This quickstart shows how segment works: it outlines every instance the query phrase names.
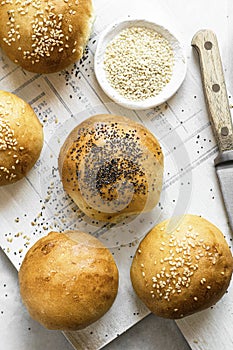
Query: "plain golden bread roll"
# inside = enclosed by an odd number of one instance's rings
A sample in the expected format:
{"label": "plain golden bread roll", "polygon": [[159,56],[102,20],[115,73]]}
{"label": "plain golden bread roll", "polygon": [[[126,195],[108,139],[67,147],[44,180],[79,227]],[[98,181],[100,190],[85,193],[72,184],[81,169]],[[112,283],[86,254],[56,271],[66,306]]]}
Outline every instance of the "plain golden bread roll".
{"label": "plain golden bread roll", "polygon": [[162,186],[163,172],[163,154],[159,143],[152,133],[143,126],[125,117],[106,114],[91,117],[80,124],[70,133],[61,149],[59,157],[59,170],[64,188],[81,210],[88,216],[97,220],[112,222],[117,222],[129,216],[153,209],[158,203]]}
{"label": "plain golden bread roll", "polygon": [[50,73],[62,70],[82,57],[84,49],[90,35],[93,19],[92,0],[9,0],[0,1],[0,16],[2,25],[0,27],[0,45],[10,59],[25,69],[37,73]]}
{"label": "plain golden bread roll", "polygon": [[24,177],[36,162],[40,154],[43,144],[43,131],[42,126],[36,115],[30,105],[15,95],[8,92],[2,91],[0,89],[0,186],[13,183]]}
{"label": "plain golden bread roll", "polygon": [[207,308],[215,304],[225,293],[230,282],[233,266],[233,260],[231,252],[220,230],[215,226],[206,220],[198,216],[190,215],[185,215],[179,225],[176,229],[171,230],[172,224],[170,220],[165,221],[154,227],[141,242],[136,252],[131,268],[131,280],[135,291],[138,296],[153,313],[162,317],[176,319],[184,317]]}
{"label": "plain golden bread roll", "polygon": [[75,330],[84,328],[97,320],[107,312],[113,303],[118,291],[118,270],[110,251],[95,238],[88,234],[77,231],[69,231],[62,233],[52,232],[35,243],[26,254],[19,272],[19,281],[21,297],[29,312],[32,318],[36,320],[49,329]]}

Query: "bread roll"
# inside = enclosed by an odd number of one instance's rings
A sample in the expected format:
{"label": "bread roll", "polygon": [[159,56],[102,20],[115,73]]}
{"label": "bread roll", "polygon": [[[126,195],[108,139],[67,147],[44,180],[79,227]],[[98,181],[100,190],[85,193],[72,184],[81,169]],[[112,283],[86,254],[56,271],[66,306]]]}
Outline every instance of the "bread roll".
{"label": "bread roll", "polygon": [[233,260],[231,252],[225,240],[223,235],[218,228],[206,220],[200,217],[192,215],[185,215],[177,228],[170,231],[169,225],[171,220],[165,221],[154,227],[141,242],[134,257],[131,268],[131,280],[136,293],[139,297],[153,313],[159,316],[167,318],[178,319],[210,307],[218,301],[226,291],[231,279],[233,264]]}
{"label": "bread roll", "polygon": [[88,234],[76,231],[68,231],[63,233],[52,232],[35,243],[26,254],[19,272],[19,280],[21,297],[31,316],[45,327],[49,329],[74,330],[81,329],[89,325],[97,320],[106,313],[113,303],[117,294],[118,286],[118,271],[113,258],[109,250],[105,247],[95,238]]}
{"label": "bread roll", "polygon": [[32,0],[20,1],[0,1],[0,16],[2,25],[0,27],[0,45],[10,59],[25,69],[37,73],[50,73],[62,70],[82,57],[84,48],[88,40],[91,30],[93,20],[92,5],[91,0]]}
{"label": "bread roll", "polygon": [[0,186],[13,183],[24,177],[36,162],[40,154],[43,144],[43,133],[42,126],[32,108],[24,101],[15,95],[8,92],[2,91],[0,89]]}
{"label": "bread roll", "polygon": [[163,155],[159,143],[149,130],[142,125],[122,116],[104,114],[94,116],[86,120],[79,125],[70,133],[61,149],[59,157],[59,169],[64,188],[74,201],[85,214],[94,219],[111,222],[117,222],[128,216],[138,214],[143,211],[150,211],[158,203],[162,186],[163,168]]}

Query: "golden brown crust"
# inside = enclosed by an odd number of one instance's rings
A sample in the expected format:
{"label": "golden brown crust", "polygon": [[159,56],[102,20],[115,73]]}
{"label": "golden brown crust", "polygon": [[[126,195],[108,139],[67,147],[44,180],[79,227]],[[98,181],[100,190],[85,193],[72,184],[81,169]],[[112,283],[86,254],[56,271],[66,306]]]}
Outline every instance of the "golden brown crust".
{"label": "golden brown crust", "polygon": [[2,91],[0,89],[0,127],[1,131],[0,136],[0,186],[13,183],[24,177],[36,162],[40,154],[43,144],[43,131],[42,126],[36,115],[30,105],[15,95],[8,92]]}
{"label": "golden brown crust", "polygon": [[162,186],[163,168],[163,154],[158,141],[144,126],[122,116],[103,114],[89,118],[76,127],[67,138],[61,149],[59,157],[59,170],[64,188],[84,213],[97,220],[116,222],[128,216],[151,210],[158,202]]}
{"label": "golden brown crust", "polygon": [[27,253],[19,272],[20,293],[25,304],[31,316],[46,327],[50,329],[75,330],[83,328],[94,322],[106,313],[111,306],[117,294],[118,286],[118,271],[113,258],[109,250],[105,247],[95,238],[87,234],[76,231],[69,231],[62,233],[52,232],[38,241]]}
{"label": "golden brown crust", "polygon": [[191,215],[185,215],[177,228],[170,230],[172,226],[172,221],[168,220],[161,223],[153,228],[142,241],[139,246],[135,255],[131,268],[131,280],[136,293],[152,312],[161,317],[177,319],[189,315],[207,308],[213,305],[223,296],[230,282],[233,268],[233,260],[231,252],[225,240],[223,235],[218,228],[206,220],[197,216]]}
{"label": "golden brown crust", "polygon": [[62,70],[82,57],[84,48],[86,44],[90,34],[93,17],[92,0],[31,0],[25,1],[13,0],[9,2],[5,1],[0,2],[0,16],[2,25],[0,27],[0,45],[12,61],[18,64],[27,70],[38,73],[50,73]]}

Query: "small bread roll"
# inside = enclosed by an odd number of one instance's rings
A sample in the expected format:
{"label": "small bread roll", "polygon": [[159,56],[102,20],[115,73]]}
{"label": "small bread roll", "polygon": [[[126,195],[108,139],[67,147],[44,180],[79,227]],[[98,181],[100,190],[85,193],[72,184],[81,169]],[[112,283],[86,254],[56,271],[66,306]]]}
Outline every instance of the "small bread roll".
{"label": "small bread roll", "polygon": [[173,228],[172,220],[165,221],[154,227],[141,242],[137,250],[131,266],[131,278],[134,289],[137,295],[154,314],[165,318],[178,319],[210,307],[218,301],[226,291],[231,279],[233,267],[233,260],[231,252],[223,235],[218,228],[206,220],[198,216],[190,215],[185,215],[177,228]]}
{"label": "small bread roll", "polygon": [[2,91],[0,89],[0,186],[13,183],[24,177],[36,162],[40,154],[43,144],[43,131],[42,126],[36,115],[30,105],[15,95],[8,92]]}
{"label": "small bread roll", "polygon": [[91,0],[29,0],[25,1],[0,1],[0,16],[2,25],[0,27],[0,45],[12,61],[18,64],[25,69],[37,73],[50,73],[62,70],[70,64],[78,60],[82,57],[84,49],[89,38],[93,21],[93,12]]}
{"label": "small bread roll", "polygon": [[64,188],[81,210],[88,216],[97,220],[112,222],[117,222],[128,216],[153,209],[158,203],[162,186],[163,172],[163,155],[159,143],[152,133],[143,126],[125,117],[113,115],[104,114],[94,116],[86,120],[79,125],[70,133],[61,149],[59,157],[59,170]]}
{"label": "small bread roll", "polygon": [[21,297],[29,312],[32,318],[38,321],[45,327],[49,329],[72,330],[76,330],[84,328],[97,320],[107,312],[113,303],[117,294],[118,286],[118,270],[110,251],[95,238],[88,234],[77,231],[68,231],[63,233],[52,232],[35,243],[26,254],[19,272],[19,281]]}

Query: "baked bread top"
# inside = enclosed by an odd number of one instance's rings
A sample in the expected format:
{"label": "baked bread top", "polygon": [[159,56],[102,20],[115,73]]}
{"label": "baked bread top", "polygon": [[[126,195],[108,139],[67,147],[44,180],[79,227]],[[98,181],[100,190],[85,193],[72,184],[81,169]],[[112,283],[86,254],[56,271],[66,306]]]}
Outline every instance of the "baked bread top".
{"label": "baked bread top", "polygon": [[92,0],[14,0],[10,1],[0,1],[0,16],[2,25],[0,27],[0,45],[11,60],[27,70],[38,73],[50,73],[62,70],[70,64],[76,61],[82,57],[85,46],[90,35],[93,18]]}
{"label": "baked bread top", "polygon": [[135,255],[131,268],[131,278],[134,289],[137,294],[152,312],[162,317],[171,318],[180,318],[209,307],[216,303],[224,294],[230,282],[233,266],[233,260],[231,252],[223,235],[219,229],[211,223],[201,217],[193,215],[184,215],[181,220],[178,227],[174,227],[175,220],[168,220],[161,223],[154,227],[141,242]]}
{"label": "baked bread top", "polygon": [[29,104],[28,104],[20,98],[13,94],[0,90],[0,186],[13,183],[24,177],[36,162],[40,154],[43,144],[43,129],[41,124],[35,113]]}
{"label": "baked bread top", "polygon": [[106,313],[113,303],[117,293],[118,287],[118,270],[111,253],[107,248],[94,237],[88,234],[77,231],[67,231],[63,233],[52,232],[35,243],[26,254],[19,272],[19,280],[21,297],[29,312],[32,317],[46,327],[50,329],[75,330],[83,328],[94,322]]}
{"label": "baked bread top", "polygon": [[151,210],[158,203],[162,186],[163,174],[163,154],[159,143],[152,133],[143,126],[125,117],[113,115],[103,114],[90,117],[79,125],[70,133],[61,149],[59,157],[59,170],[64,188],[82,211],[90,217],[99,220],[113,222],[117,222],[128,216]]}

